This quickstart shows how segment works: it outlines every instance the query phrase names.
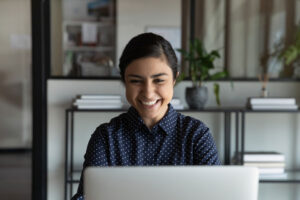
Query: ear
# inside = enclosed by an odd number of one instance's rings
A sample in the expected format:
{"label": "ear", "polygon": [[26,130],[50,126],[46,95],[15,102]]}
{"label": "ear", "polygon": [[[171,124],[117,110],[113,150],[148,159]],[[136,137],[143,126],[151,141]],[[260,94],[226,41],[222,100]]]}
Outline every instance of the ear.
{"label": "ear", "polygon": [[178,73],[177,71],[176,76],[174,80],[173,85],[175,86],[177,78],[178,78],[179,74],[179,71]]}

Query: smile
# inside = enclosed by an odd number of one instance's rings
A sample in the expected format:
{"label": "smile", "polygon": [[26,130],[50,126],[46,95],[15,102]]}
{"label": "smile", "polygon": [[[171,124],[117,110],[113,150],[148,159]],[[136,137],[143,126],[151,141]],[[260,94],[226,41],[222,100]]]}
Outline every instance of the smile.
{"label": "smile", "polygon": [[142,104],[149,106],[153,105],[158,101],[156,100],[152,101],[147,101],[149,102],[142,101]]}

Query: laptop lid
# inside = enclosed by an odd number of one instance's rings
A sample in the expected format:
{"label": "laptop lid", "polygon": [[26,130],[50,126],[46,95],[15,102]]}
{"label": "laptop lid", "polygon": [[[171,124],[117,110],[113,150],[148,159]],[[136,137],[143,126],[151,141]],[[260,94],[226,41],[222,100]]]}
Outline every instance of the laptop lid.
{"label": "laptop lid", "polygon": [[84,191],[86,200],[175,200],[194,200],[198,199],[213,200],[257,200],[258,196],[258,169],[253,167],[233,166],[193,166],[176,167],[178,166],[168,167],[157,166],[155,167],[90,167],[85,169],[84,176]]}

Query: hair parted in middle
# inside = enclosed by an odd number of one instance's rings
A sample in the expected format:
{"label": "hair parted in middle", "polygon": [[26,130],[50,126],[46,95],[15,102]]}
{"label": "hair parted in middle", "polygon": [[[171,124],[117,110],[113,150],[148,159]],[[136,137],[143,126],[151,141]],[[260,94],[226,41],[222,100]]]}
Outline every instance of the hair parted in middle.
{"label": "hair parted in middle", "polygon": [[149,57],[161,58],[160,57],[164,58],[169,66],[172,70],[173,74],[173,79],[175,80],[177,75],[178,69],[178,63],[176,55],[170,43],[166,39],[159,35],[152,33],[142,33],[132,38],[128,43],[124,49],[120,58],[119,63],[120,74],[123,82],[125,81],[125,71],[128,65],[132,62],[137,59]]}

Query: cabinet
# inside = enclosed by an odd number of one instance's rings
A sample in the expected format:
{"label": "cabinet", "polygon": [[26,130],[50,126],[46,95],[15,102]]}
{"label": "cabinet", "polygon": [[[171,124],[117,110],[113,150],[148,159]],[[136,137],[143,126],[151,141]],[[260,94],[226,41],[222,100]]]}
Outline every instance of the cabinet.
{"label": "cabinet", "polygon": [[[243,160],[241,160],[236,163],[231,162],[232,151],[244,153],[246,140],[245,141],[246,130],[245,132],[246,120],[246,115],[249,113],[257,114],[264,113],[277,113],[275,112],[289,113],[289,112],[297,114],[300,112],[299,110],[295,111],[272,111],[268,110],[256,111],[250,110],[243,108],[206,108],[202,110],[181,110],[178,112],[185,113],[222,113],[224,117],[224,157],[223,165],[239,165],[243,164]],[[74,191],[72,186],[79,183],[81,169],[74,169],[74,113],[87,113],[92,112],[105,113],[109,112],[114,113],[119,113],[128,111],[124,109],[118,110],[79,110],[72,108],[66,110],[66,126],[65,161],[65,199],[70,199]],[[260,180],[261,183],[300,183],[300,174],[297,170],[288,171],[288,177],[284,179]],[[234,134],[232,134],[231,124],[235,124]],[[235,141],[232,146],[231,141]],[[234,117],[234,121],[232,121],[232,117]]]}
{"label": "cabinet", "polygon": [[[79,76],[83,77],[96,76],[105,76],[118,75],[115,67],[116,45],[115,42],[116,33],[115,14],[115,0],[102,0],[87,2],[83,5],[79,4],[79,2],[75,1],[71,4],[66,0],[64,4],[64,10],[62,28],[63,41],[62,45],[63,53],[63,76]],[[81,12],[76,13],[80,8]],[[79,7],[74,7],[73,3]]]}

